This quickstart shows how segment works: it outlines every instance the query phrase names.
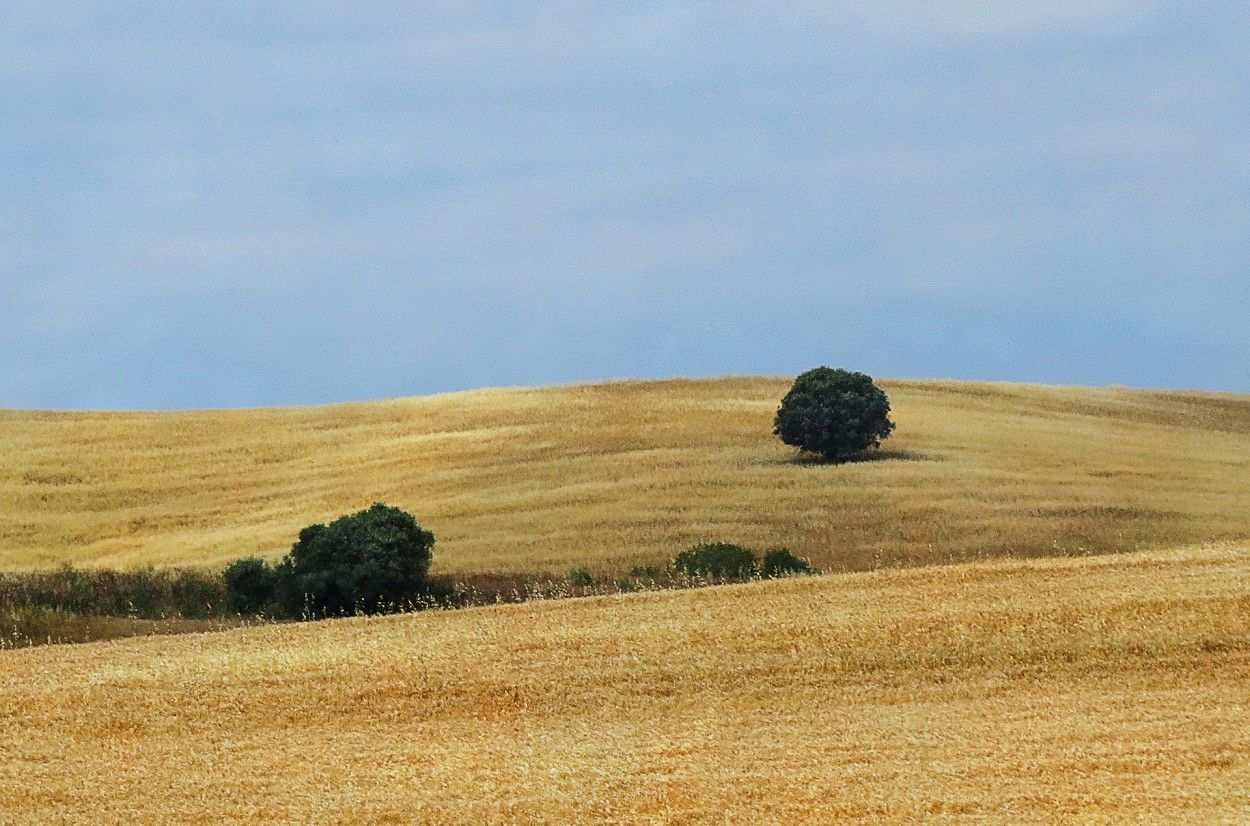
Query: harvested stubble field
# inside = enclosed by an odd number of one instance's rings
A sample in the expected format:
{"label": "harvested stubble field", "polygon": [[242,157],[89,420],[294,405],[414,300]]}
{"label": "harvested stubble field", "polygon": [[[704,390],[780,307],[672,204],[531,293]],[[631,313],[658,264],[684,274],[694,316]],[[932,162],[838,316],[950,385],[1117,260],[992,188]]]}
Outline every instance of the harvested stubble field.
{"label": "harvested stubble field", "polygon": [[0,823],[796,823],[1250,823],[1250,545],[1250,398],[1225,395],[935,382],[885,382],[900,429],[877,460],[834,467],[799,462],[768,433],[785,380],[738,378],[487,391],[324,408],[170,413],[0,412],[0,566],[216,564],[251,553],[283,554],[300,528],[381,500],[408,509],[439,537],[435,567],[443,573],[588,568],[602,573],[664,562],[695,541],[731,540],[760,549],[784,545],[832,570],[1011,556],[1077,555],[884,570],[688,591],[629,595],[0,652]]}
{"label": "harvested stubble field", "polygon": [[494,390],[314,408],[151,413],[0,412],[0,570],[23,570],[56,566],[219,565],[249,554],[280,558],[302,528],[383,501],[412,513],[438,537],[434,572],[566,572],[575,567],[612,575],[639,565],[660,565],[698,541],[733,541],[760,551],[784,545],[827,570],[863,570],[887,564],[1150,549],[1250,536],[1245,480],[1250,479],[1250,397],[1215,394],[926,381],[884,381],[899,428],[876,460],[833,467],[801,462],[771,434],[772,419],[788,379],[730,378]]}
{"label": "harvested stubble field", "polygon": [[846,574],[687,591],[627,595],[15,651],[0,653],[0,823],[467,823],[1240,824],[1250,822],[1250,546],[1226,545],[1101,557],[1000,561]]}

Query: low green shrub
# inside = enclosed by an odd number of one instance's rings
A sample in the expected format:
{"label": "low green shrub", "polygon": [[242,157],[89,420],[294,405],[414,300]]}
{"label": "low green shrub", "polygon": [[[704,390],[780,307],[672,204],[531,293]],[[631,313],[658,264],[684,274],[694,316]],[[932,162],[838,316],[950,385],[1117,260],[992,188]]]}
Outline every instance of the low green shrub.
{"label": "low green shrub", "polygon": [[717,579],[738,580],[750,578],[757,572],[757,560],[752,552],[736,544],[721,542],[698,545],[677,555],[674,559],[673,565],[679,572],[692,577],[705,577]]}
{"label": "low green shrub", "polygon": [[776,578],[788,576],[805,575],[813,573],[812,566],[807,560],[797,557],[787,549],[783,548],[765,553],[761,569],[761,575],[765,578]]}
{"label": "low green shrub", "polygon": [[53,571],[22,573],[0,573],[0,609],[43,609],[85,616],[123,617],[158,620],[172,618],[199,619],[224,616],[228,610],[225,582],[220,575],[212,572],[187,569],[155,569],[151,567],[129,571],[118,571],[106,569],[82,570],[66,565]]}

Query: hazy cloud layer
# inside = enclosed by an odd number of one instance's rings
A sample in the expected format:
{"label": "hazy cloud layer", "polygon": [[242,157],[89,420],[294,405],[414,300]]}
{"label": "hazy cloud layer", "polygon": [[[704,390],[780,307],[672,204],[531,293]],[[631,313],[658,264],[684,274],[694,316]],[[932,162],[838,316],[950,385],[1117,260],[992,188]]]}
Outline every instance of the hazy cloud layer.
{"label": "hazy cloud layer", "polygon": [[823,362],[888,375],[1250,390],[1250,92],[1250,13],[1242,3],[965,2],[792,3],[468,4],[209,4],[195,11],[136,3],[5,3],[0,19],[0,407],[165,407],[313,403],[465,388],[615,377],[797,372]]}

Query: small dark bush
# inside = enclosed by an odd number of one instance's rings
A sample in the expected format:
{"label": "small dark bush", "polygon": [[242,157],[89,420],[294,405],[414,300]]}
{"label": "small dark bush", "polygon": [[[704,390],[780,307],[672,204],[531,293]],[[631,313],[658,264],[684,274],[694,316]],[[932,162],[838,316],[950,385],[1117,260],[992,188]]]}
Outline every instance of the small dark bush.
{"label": "small dark bush", "polygon": [[718,542],[696,546],[677,555],[674,560],[674,567],[680,572],[688,576],[699,576],[720,579],[747,579],[756,572],[757,560],[752,552],[740,546],[730,543]]}
{"label": "small dark bush", "polygon": [[636,566],[628,573],[631,577],[656,580],[660,579],[663,573],[660,568],[652,566]]}
{"label": "small dark bush", "polygon": [[623,593],[631,593],[639,591],[642,588],[636,580],[628,577],[623,577],[616,580],[615,585],[618,592]]}
{"label": "small dark bush", "polygon": [[811,565],[807,560],[797,557],[786,548],[767,552],[763,560],[761,573],[764,578],[774,578],[797,575],[811,574],[813,570]]}
{"label": "small dark bush", "polygon": [[274,613],[277,588],[277,572],[262,559],[255,557],[249,557],[235,561],[225,568],[222,574],[225,581],[230,608],[237,613],[247,615],[255,615],[263,613]]}
{"label": "small dark bush", "polygon": [[568,579],[570,583],[576,586],[588,587],[593,585],[595,580],[593,574],[584,569],[574,569],[568,574]]}

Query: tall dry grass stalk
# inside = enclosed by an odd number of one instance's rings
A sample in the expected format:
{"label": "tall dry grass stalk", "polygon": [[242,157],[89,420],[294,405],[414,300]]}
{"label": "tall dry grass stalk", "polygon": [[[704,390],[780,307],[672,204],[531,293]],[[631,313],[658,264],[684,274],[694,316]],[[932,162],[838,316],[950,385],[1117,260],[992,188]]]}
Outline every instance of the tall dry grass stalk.
{"label": "tall dry grass stalk", "polygon": [[839,466],[804,463],[770,434],[772,417],[789,381],[764,378],[727,378],[482,391],[318,408],[160,413],[0,412],[0,570],[58,566],[218,565],[254,553],[277,559],[288,549],[301,528],[382,501],[410,511],[438,537],[435,572],[621,571],[663,563],[694,543],[724,539],[762,550],[783,545],[831,571],[1008,555],[1087,554],[1250,536],[1250,397],[1211,394],[944,382],[885,381],[899,429],[876,460]]}
{"label": "tall dry grass stalk", "polygon": [[460,823],[1232,824],[1246,822],[1250,805],[1250,547],[1223,546],[1094,558],[991,562],[380,618],[253,628],[215,634],[0,652],[0,821],[13,824]]}

